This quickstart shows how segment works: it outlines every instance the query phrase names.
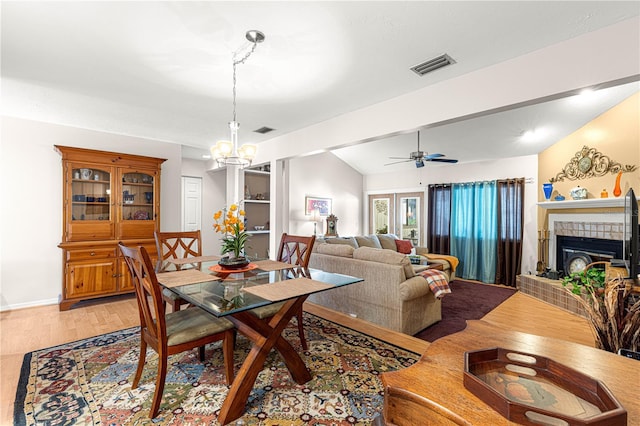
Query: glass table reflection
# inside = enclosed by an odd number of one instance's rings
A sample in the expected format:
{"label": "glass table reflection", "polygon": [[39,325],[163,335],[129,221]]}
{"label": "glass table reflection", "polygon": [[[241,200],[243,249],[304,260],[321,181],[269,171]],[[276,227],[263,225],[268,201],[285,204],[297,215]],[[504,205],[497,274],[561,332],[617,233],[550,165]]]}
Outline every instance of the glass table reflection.
{"label": "glass table reflection", "polygon": [[[269,271],[263,271],[259,269],[238,273],[229,272],[211,281],[191,284],[187,284],[169,288],[175,293],[192,304],[198,306],[216,316],[225,316],[278,302],[271,301],[242,290],[246,288],[262,285],[266,285],[296,278],[308,278],[338,287],[355,283],[362,281],[362,279],[335,273],[330,273],[315,269],[292,268],[287,270]],[[162,285],[162,274],[158,274],[158,280]],[[313,293],[306,293],[307,296]]]}

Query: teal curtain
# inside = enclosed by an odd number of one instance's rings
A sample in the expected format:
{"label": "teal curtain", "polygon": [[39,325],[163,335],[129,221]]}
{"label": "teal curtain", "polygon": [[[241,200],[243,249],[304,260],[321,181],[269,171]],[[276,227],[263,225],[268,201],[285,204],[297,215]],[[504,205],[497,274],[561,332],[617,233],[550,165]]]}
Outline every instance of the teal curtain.
{"label": "teal curtain", "polygon": [[464,279],[469,279],[489,283],[495,283],[497,258],[497,189],[496,181],[480,182],[456,184],[452,184],[451,219],[451,254],[459,259],[460,263],[456,271],[456,275]]}

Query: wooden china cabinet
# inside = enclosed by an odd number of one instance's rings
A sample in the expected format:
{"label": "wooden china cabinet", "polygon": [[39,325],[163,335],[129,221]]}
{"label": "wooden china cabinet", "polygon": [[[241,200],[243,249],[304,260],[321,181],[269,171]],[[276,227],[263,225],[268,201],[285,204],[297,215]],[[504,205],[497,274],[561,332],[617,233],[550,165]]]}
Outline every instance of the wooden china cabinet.
{"label": "wooden china cabinet", "polygon": [[63,251],[63,277],[62,296],[58,309],[67,310],[78,301],[119,294],[130,293],[134,291],[126,265],[117,246],[119,241],[131,246],[144,245],[152,257],[156,257],[154,231],[160,228],[160,170],[164,159],[62,146],[55,145],[55,149],[62,156],[63,176],[63,227],[62,242],[58,245]]}

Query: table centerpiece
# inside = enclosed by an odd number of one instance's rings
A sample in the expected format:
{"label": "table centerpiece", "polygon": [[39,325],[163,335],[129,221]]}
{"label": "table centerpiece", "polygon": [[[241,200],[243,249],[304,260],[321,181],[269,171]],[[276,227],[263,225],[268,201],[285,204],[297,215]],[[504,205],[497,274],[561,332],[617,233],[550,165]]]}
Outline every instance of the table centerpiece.
{"label": "table centerpiece", "polygon": [[227,209],[222,209],[214,214],[215,223],[213,225],[215,232],[223,234],[221,252],[224,255],[218,263],[221,267],[228,269],[241,269],[249,264],[249,260],[244,254],[245,245],[249,238],[249,234],[246,232],[244,220],[245,216],[244,210],[240,209],[237,204],[233,204]]}

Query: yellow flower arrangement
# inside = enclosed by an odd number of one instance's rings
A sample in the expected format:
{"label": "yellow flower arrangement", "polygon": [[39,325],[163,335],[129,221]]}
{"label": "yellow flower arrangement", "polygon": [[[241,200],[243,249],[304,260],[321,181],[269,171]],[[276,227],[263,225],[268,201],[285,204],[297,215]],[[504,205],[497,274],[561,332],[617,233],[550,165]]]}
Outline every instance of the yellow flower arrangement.
{"label": "yellow flower arrangement", "polygon": [[224,209],[217,212],[213,216],[215,223],[213,225],[215,232],[223,234],[221,254],[232,253],[234,258],[240,258],[243,254],[244,248],[249,236],[246,232],[244,223],[245,211],[239,208],[237,204],[232,204],[228,210]]}

